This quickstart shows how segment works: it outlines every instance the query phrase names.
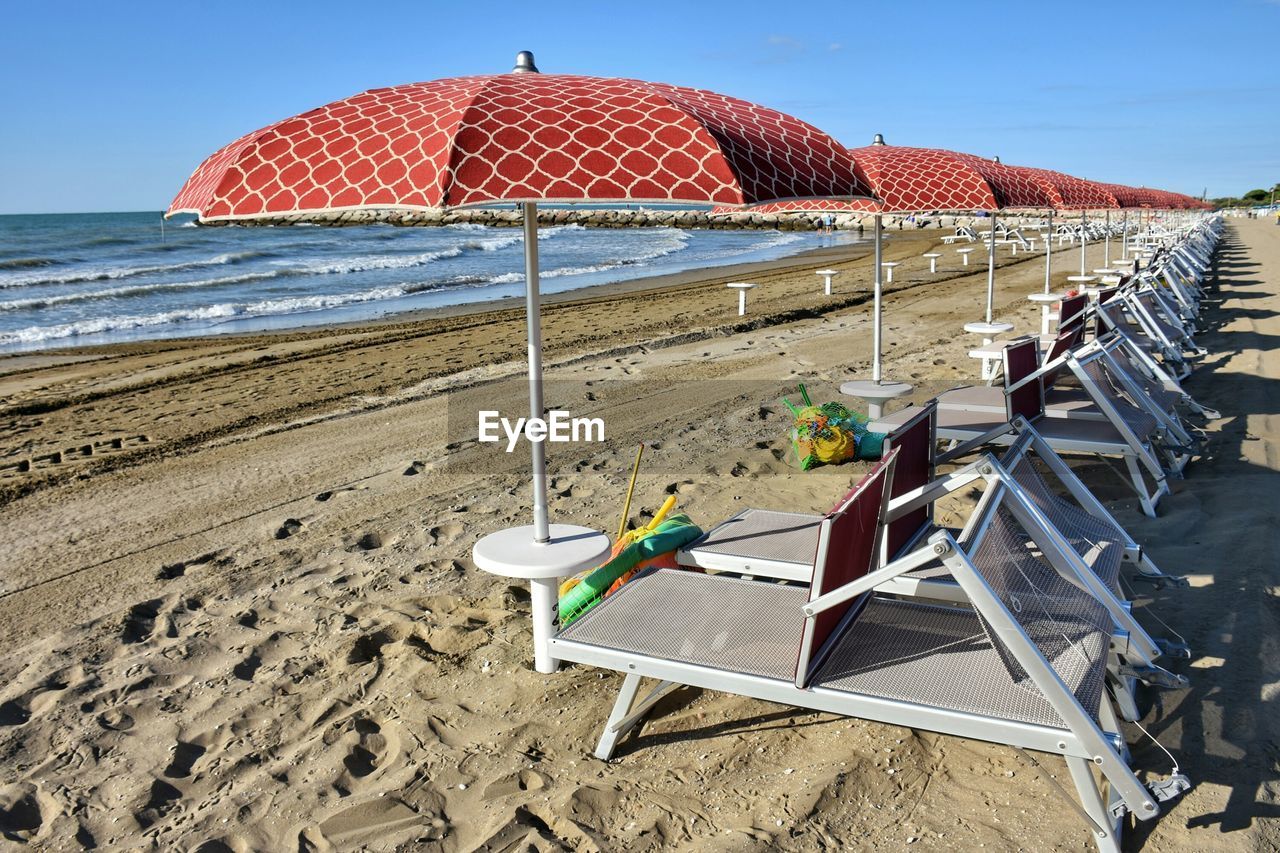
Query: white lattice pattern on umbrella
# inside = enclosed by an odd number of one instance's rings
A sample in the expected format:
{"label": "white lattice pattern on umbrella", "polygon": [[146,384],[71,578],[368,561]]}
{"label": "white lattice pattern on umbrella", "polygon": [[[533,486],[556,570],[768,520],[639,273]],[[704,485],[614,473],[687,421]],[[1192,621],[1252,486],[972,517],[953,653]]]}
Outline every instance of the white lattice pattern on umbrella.
{"label": "white lattice pattern on umbrella", "polygon": [[179,192],[168,212],[194,212],[209,220],[363,208],[420,209],[511,201],[586,201],[706,202],[733,205],[804,196],[867,196],[869,191],[856,175],[851,157],[834,139],[793,116],[703,90],[633,80],[544,74],[508,74],[448,79],[368,91],[276,123],[234,141],[206,159]]}
{"label": "white lattice pattern on umbrella", "polygon": [[1027,170],[1002,164],[996,161],[969,154],[957,154],[981,175],[991,188],[1000,210],[1019,209],[1048,209],[1053,207],[1053,199],[1043,184],[1035,179]]}
{"label": "white lattice pattern on umbrella", "polygon": [[1015,167],[1025,171],[1042,184],[1053,199],[1053,206],[1060,210],[1088,210],[1117,209],[1121,206],[1102,184],[1051,170],[1028,167]]}
{"label": "white lattice pattern on umbrella", "polygon": [[788,201],[770,202],[746,207],[716,206],[710,211],[710,215],[726,215],[746,213],[761,214],[804,214],[841,213],[872,214],[884,211],[879,203],[873,199],[854,199],[850,200],[832,199],[799,199]]}
{"label": "white lattice pattern on umbrella", "polygon": [[884,212],[961,211],[993,211],[1000,207],[992,187],[973,163],[974,158],[947,150],[883,145],[872,145],[851,150],[859,174],[880,200]]}

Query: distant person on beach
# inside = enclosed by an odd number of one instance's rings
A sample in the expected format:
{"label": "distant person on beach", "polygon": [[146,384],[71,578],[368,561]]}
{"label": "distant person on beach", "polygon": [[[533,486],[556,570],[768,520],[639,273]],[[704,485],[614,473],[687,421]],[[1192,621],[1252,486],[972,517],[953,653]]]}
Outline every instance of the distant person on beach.
{"label": "distant person on beach", "polygon": [[834,216],[828,212],[823,218],[824,233],[828,234],[832,234],[834,229]]}

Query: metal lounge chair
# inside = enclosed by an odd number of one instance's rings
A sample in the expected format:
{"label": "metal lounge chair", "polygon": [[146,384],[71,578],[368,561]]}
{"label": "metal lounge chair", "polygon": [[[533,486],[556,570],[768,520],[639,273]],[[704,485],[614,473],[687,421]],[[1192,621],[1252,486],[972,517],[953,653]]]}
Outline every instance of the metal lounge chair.
{"label": "metal lounge chair", "polygon": [[949,245],[962,240],[966,242],[976,242],[978,239],[978,235],[972,227],[966,226],[959,226],[953,235],[948,235],[941,238],[942,242]]}
{"label": "metal lounge chair", "polygon": [[[662,696],[681,684],[1064,756],[1080,798],[1080,812],[1100,850],[1117,851],[1127,813],[1147,820],[1159,815],[1160,804],[1190,787],[1181,773],[1145,787],[1130,769],[1128,751],[1104,686],[1111,626],[1106,607],[1079,586],[1071,552],[1045,530],[1040,515],[1004,474],[992,468],[998,486],[987,491],[979,507],[982,535],[961,546],[944,531],[904,557],[876,570],[877,533],[886,510],[894,453],[866,479],[842,512],[822,521],[812,584],[808,588],[672,569],[643,573],[550,641],[557,658],[617,670],[626,676],[595,753],[601,760],[611,758],[619,738],[639,725]],[[940,560],[972,603],[961,606],[893,599],[871,592],[880,583]],[[637,704],[641,678],[658,679],[658,685]],[[1096,767],[1111,788],[1106,798],[1093,774]]]}
{"label": "metal lounge chair", "polygon": [[[1107,603],[1115,622],[1114,659],[1109,670],[1124,718],[1137,712],[1132,690],[1134,677],[1160,687],[1185,687],[1185,681],[1157,667],[1156,660],[1165,652],[1184,658],[1188,653],[1182,644],[1152,638],[1131,618],[1118,577],[1121,563],[1131,563],[1143,579],[1158,585],[1183,581],[1164,574],[1029,426],[1019,421],[1019,436],[1002,461],[1030,484],[1040,486],[1043,499],[1034,501],[1045,513],[1045,523],[1053,528],[1061,520],[1060,537],[1073,545],[1080,559],[1081,582]],[[822,522],[839,513],[857,491],[856,487],[825,516],[747,509],[713,528],[677,554],[682,565],[758,578],[773,578],[807,584],[812,581]],[[986,457],[935,480],[936,438],[934,430],[935,405],[930,402],[887,439],[886,446],[895,454],[896,464],[888,513],[881,539],[880,564],[886,564],[917,546],[936,530],[933,523],[933,503],[945,496],[969,488],[990,471],[991,461]],[[962,604],[963,594],[943,568],[930,566],[899,576],[876,591]],[[1025,456],[1032,448],[1053,458],[1052,470],[1072,498],[1049,499],[1043,478],[1032,468],[1026,471]],[[967,526],[961,541],[971,534]]]}
{"label": "metal lounge chair", "polygon": [[[1151,441],[1155,431],[1154,418],[1138,423],[1131,413],[1119,411],[1106,397],[1099,395],[1094,401],[1106,420],[1084,420],[1045,417],[1043,388],[1036,373],[1038,366],[1038,347],[1033,339],[1012,344],[1004,349],[1005,409],[1003,413],[947,408],[938,408],[937,437],[960,444],[961,454],[989,445],[1007,445],[1014,440],[1013,420],[1020,416],[1034,425],[1048,444],[1059,454],[1081,454],[1122,457],[1131,483],[1146,515],[1154,517],[1158,500],[1169,491],[1165,470]],[[913,414],[909,408],[871,422],[868,428],[878,432],[891,433]],[[1144,472],[1154,481],[1148,488]]]}
{"label": "metal lounge chair", "polygon": [[[1128,374],[1112,354],[1121,345],[1114,335],[1077,346],[1079,329],[1070,329],[1057,337],[1047,353],[1045,363],[1030,374],[1010,377],[1009,386],[1015,389],[1025,382],[1039,381],[1044,395],[1046,417],[1073,420],[1114,421],[1117,415],[1132,433],[1161,454],[1167,471],[1180,474],[1201,443],[1178,416],[1172,393],[1152,384],[1151,388]],[[1005,411],[1005,389],[989,386],[966,386],[942,393],[937,397],[939,408],[998,414]],[[1064,374],[1075,382],[1071,384],[1059,380]]]}
{"label": "metal lounge chair", "polygon": [[[712,528],[677,552],[677,560],[681,565],[713,571],[730,572],[745,576],[771,578],[808,584],[812,578],[817,542],[822,522],[840,512],[857,491],[857,485],[825,515],[748,508]],[[885,442],[885,454],[899,450],[891,497],[928,485],[933,479],[936,444],[933,407],[924,407]],[[931,525],[932,509],[929,505],[890,522],[883,538],[882,559],[886,560],[920,538],[921,532]]]}
{"label": "metal lounge chair", "polygon": [[1132,350],[1142,352],[1144,356],[1143,360],[1149,364],[1158,365],[1175,380],[1180,381],[1191,374],[1191,366],[1176,348],[1163,346],[1128,316],[1125,306],[1121,300],[1113,300],[1109,303],[1097,305],[1097,312],[1100,328],[1115,332],[1123,337],[1130,345]]}
{"label": "metal lounge chair", "polygon": [[1181,319],[1175,309],[1171,308],[1153,287],[1148,286],[1138,289],[1125,298],[1130,308],[1150,337],[1160,342],[1162,346],[1195,356],[1203,356],[1208,353],[1204,348],[1197,345],[1192,335],[1192,331]]}

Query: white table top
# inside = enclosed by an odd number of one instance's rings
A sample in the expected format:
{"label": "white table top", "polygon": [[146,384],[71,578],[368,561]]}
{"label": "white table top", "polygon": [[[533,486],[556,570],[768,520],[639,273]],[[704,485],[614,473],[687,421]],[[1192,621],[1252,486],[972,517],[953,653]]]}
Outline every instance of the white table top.
{"label": "white table top", "polygon": [[981,322],[972,322],[964,325],[964,330],[971,333],[988,335],[993,334],[997,334],[1011,330],[1015,327],[1011,324],[996,321],[991,323]]}
{"label": "white table top", "polygon": [[733,282],[726,284],[726,287],[742,290],[752,289],[758,286],[753,283],[743,282]]}
{"label": "white table top", "polygon": [[1074,282],[1092,282],[1097,280],[1097,276],[1092,276],[1077,275],[1073,276],[1068,276],[1066,280]]}
{"label": "white table top", "polygon": [[885,261],[880,263],[883,266],[891,267],[895,267],[901,263],[901,262]]}
{"label": "white table top", "polygon": [[506,577],[537,579],[566,577],[600,565],[608,558],[611,548],[608,536],[590,528],[573,525],[551,524],[549,528],[551,540],[543,544],[534,542],[534,529],[532,525],[504,529],[482,538],[473,547],[472,556],[478,568],[486,572]]}
{"label": "white table top", "polygon": [[935,258],[942,257],[942,253],[930,252],[928,253],[924,253],[921,257],[930,258]]}
{"label": "white table top", "polygon": [[909,384],[900,382],[864,380],[854,380],[843,383],[840,387],[840,393],[845,395],[873,401],[894,399],[909,393],[914,388]]}
{"label": "white table top", "polygon": [[974,251],[974,247],[967,247],[965,248],[960,248],[955,250],[959,253],[969,253]]}
{"label": "white table top", "polygon": [[1038,304],[1049,304],[1058,301],[1062,298],[1062,294],[1056,293],[1041,293],[1032,293],[1027,296],[1028,300]]}
{"label": "white table top", "polygon": [[815,274],[825,276],[833,276],[839,274],[840,271],[836,270],[828,269],[823,269],[821,270],[817,270]]}

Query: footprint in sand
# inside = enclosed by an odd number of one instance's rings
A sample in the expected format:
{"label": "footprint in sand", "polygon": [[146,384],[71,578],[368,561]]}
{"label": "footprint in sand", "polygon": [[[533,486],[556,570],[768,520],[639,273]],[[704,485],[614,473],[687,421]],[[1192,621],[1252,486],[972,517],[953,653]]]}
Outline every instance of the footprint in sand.
{"label": "footprint in sand", "polygon": [[446,546],[457,540],[464,531],[463,525],[456,522],[447,522],[431,528],[427,531],[428,546]]}
{"label": "footprint in sand", "polygon": [[98,715],[97,720],[100,726],[111,731],[123,732],[132,729],[135,724],[134,718],[124,710],[113,708]]}
{"label": "footprint in sand", "polygon": [[142,642],[150,638],[154,632],[156,620],[159,615],[162,602],[159,598],[133,605],[124,621],[121,634],[121,642],[125,644],[134,644]]}
{"label": "footprint in sand", "polygon": [[232,672],[233,676],[241,680],[251,682],[262,664],[261,656],[255,650],[240,662],[233,667]]}
{"label": "footprint in sand", "polygon": [[492,800],[521,793],[541,790],[546,783],[543,777],[535,771],[526,769],[517,774],[513,774],[489,784],[484,790],[483,799]]}
{"label": "footprint in sand", "polygon": [[382,534],[377,531],[370,531],[365,533],[349,545],[346,550],[350,552],[366,552],[381,549],[384,545],[384,539]]}
{"label": "footprint in sand", "polygon": [[304,525],[301,520],[294,518],[287,518],[276,531],[275,536],[276,540],[282,540],[290,537],[296,534],[302,530]]}
{"label": "footprint in sand", "polygon": [[0,786],[0,836],[20,844],[28,843],[38,840],[40,836],[61,812],[57,802],[43,792],[39,786],[29,783]]}
{"label": "footprint in sand", "polygon": [[343,495],[362,490],[362,487],[345,486],[332,490],[325,491],[318,493],[315,497],[316,502],[326,502],[340,495]]}
{"label": "footprint in sand", "polygon": [[10,727],[24,725],[30,718],[30,712],[28,708],[22,701],[15,699],[0,704],[0,727]]}
{"label": "footprint in sand", "polygon": [[[371,776],[395,763],[399,752],[399,743],[392,725],[385,721],[380,722],[362,715],[354,718],[350,725],[356,737],[343,760],[346,778],[343,782],[353,783]],[[351,788],[357,787],[352,783]]]}
{"label": "footprint in sand", "polygon": [[157,778],[153,783],[150,789],[148,798],[139,810],[134,812],[133,816],[141,829],[147,829],[163,818],[174,809],[182,796],[182,792],[177,788]]}
{"label": "footprint in sand", "polygon": [[223,552],[219,550],[201,555],[192,559],[163,566],[156,576],[156,580],[172,580],[186,575],[189,571],[207,566],[211,564],[228,565],[233,560],[223,556]]}
{"label": "footprint in sand", "polygon": [[191,776],[194,765],[206,752],[207,746],[191,741],[184,741],[178,740],[173,750],[173,757],[169,765],[163,772],[166,777],[178,779]]}

